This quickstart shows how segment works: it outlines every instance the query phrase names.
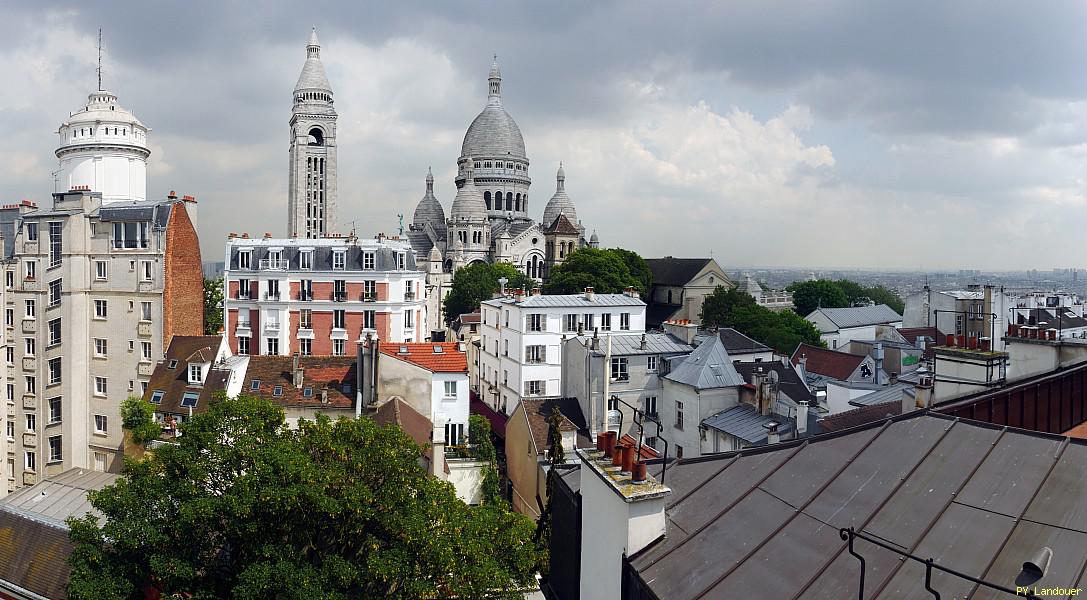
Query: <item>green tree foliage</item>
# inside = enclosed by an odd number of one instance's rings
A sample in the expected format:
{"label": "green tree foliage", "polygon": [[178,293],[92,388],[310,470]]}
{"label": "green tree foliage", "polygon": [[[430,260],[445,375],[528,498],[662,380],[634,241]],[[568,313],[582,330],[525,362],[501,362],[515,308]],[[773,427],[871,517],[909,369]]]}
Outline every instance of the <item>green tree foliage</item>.
{"label": "green tree foliage", "polygon": [[628,287],[641,288],[645,283],[632,274],[627,262],[627,251],[618,251],[614,249],[602,249],[590,247],[583,247],[568,255],[562,263],[551,270],[549,281],[545,286],[544,291],[549,294],[574,294],[582,292],[586,287],[593,287],[596,293],[621,293]]}
{"label": "green tree foliage", "polygon": [[223,283],[223,278],[210,279],[204,278],[203,282],[204,288],[204,331],[205,335],[215,335],[219,333],[223,325],[223,300],[224,296]]}
{"label": "green tree foliage", "polygon": [[730,327],[770,347],[777,352],[783,354],[791,354],[801,342],[823,347],[818,331],[812,323],[791,311],[772,311],[757,304],[751,296],[741,291],[718,286],[712,293],[704,298],[701,318],[704,325],[708,327]]}
{"label": "green tree foliage", "polygon": [[154,421],[154,407],[140,397],[130,396],[121,403],[120,409],[123,429],[130,433],[132,443],[139,445],[145,445],[153,440],[158,439],[162,432],[161,426]]}
{"label": "green tree foliage", "polygon": [[500,290],[501,286],[498,280],[504,277],[508,280],[507,289],[518,288],[529,288],[534,285],[533,281],[508,263],[489,264],[477,262],[456,270],[451,290],[442,303],[447,324],[462,314],[473,312],[479,308],[480,302],[490,299]]}
{"label": "green tree foliage", "polygon": [[418,462],[420,448],[397,427],[379,427],[368,419],[300,420],[296,431],[286,427],[283,410],[264,400],[244,396],[215,402],[185,425],[176,445],[165,445],[145,460],[127,462],[125,476],[112,486],[90,494],[91,503],[105,517],[101,526],[93,515],[68,520],[74,547],[68,592],[71,599],[136,599],[153,587],[164,597],[219,598],[517,598],[516,588],[532,584],[539,553],[532,542],[533,524],[527,517],[492,507],[471,507],[458,500],[451,485],[428,475]]}
{"label": "green tree foliage", "polygon": [[849,306],[849,301],[844,291],[835,282],[828,280],[814,280],[794,283],[787,288],[792,294],[796,313],[805,317],[817,308],[840,308]]}
{"label": "green tree foliage", "polygon": [[619,255],[624,261],[627,266],[630,273],[638,283],[633,287],[636,287],[643,298],[647,298],[652,286],[653,277],[650,269],[646,261],[640,255],[633,251],[620,248],[615,248],[610,250]]}
{"label": "green tree foliage", "polygon": [[553,464],[566,464],[565,453],[562,443],[561,431],[560,427],[564,418],[560,410],[554,406],[548,419],[549,430],[548,431],[548,438],[549,446],[547,454],[548,460]]}
{"label": "green tree foliage", "polygon": [[[557,475],[555,469],[549,469],[546,484],[547,505],[542,509],[537,525],[534,540],[541,550],[548,553],[547,560],[542,561],[538,568],[544,578],[549,575],[549,553],[552,530],[552,504],[554,496],[554,482]],[[562,445],[561,427],[564,417],[559,409],[553,406],[551,413],[548,418],[548,446],[547,457],[551,465],[561,465],[566,463],[565,452]]]}
{"label": "green tree foliage", "polygon": [[497,467],[497,454],[492,437],[492,430],[490,422],[481,415],[470,415],[469,420],[469,440],[473,447],[473,457],[477,460],[487,462],[481,486],[482,504],[486,506],[508,507],[508,503],[502,498]]}
{"label": "green tree foliage", "polygon": [[904,301],[896,293],[882,285],[865,287],[855,282],[845,279],[834,282],[840,286],[845,294],[850,305],[862,300],[867,299],[878,305],[885,304],[901,315],[905,309]]}

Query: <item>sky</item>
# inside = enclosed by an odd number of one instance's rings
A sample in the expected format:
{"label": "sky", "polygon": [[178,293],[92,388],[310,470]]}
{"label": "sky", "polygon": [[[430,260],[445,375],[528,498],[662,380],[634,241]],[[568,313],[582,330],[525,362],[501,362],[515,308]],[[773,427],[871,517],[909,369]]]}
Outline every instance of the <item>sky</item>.
{"label": "sky", "polygon": [[630,248],[645,256],[712,257],[729,270],[743,266],[994,270],[1081,266],[1087,182],[1087,3],[1079,2],[853,0],[685,2],[355,2],[17,3],[4,0],[0,10],[0,200],[50,202],[58,125],[96,89],[97,30],[104,33],[103,85],[151,129],[148,197],[162,197],[171,190],[197,197],[203,260],[221,260],[228,232],[286,235],[288,131],[292,91],[301,70],[311,26],[317,28],[338,114],[340,224],[362,236],[397,233],[399,213],[409,224],[429,166],[435,171],[435,194],[448,211],[455,193],[454,175],[464,131],[486,102],[486,76],[495,53],[503,73],[503,103],[525,134],[535,211],[542,211],[561,160],[580,221],[606,245]]}

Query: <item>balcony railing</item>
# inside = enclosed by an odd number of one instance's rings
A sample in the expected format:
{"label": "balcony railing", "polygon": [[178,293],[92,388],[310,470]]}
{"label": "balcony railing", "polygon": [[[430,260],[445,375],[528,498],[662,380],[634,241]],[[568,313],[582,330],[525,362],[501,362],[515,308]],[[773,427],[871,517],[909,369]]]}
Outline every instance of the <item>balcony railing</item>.
{"label": "balcony railing", "polygon": [[359,297],[364,302],[376,302],[376,293],[364,293]]}
{"label": "balcony railing", "polygon": [[264,300],[275,301],[280,301],[280,293],[276,292],[266,292],[262,295]]}
{"label": "balcony railing", "polygon": [[288,270],[289,261],[282,259],[261,259],[259,262],[259,266],[260,270]]}
{"label": "balcony railing", "polygon": [[405,302],[410,302],[415,300],[415,296],[414,292],[405,292],[404,297]]}
{"label": "balcony railing", "polygon": [[279,331],[280,327],[280,323],[277,321],[266,321],[264,326],[266,330],[271,331]]}
{"label": "balcony railing", "polygon": [[347,292],[333,292],[331,297],[333,301],[338,302],[345,302],[347,299]]}
{"label": "balcony railing", "polygon": [[314,297],[312,290],[299,290],[299,301],[312,301]]}
{"label": "balcony railing", "polygon": [[250,300],[252,295],[247,291],[243,291],[239,290],[235,295],[236,299],[241,300]]}

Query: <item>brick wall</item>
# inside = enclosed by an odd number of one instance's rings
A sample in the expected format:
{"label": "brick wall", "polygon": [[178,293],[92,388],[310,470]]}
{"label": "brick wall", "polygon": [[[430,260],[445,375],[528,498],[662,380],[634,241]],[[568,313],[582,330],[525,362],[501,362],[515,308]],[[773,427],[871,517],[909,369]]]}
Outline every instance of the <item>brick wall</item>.
{"label": "brick wall", "polygon": [[232,354],[237,354],[238,350],[238,345],[236,333],[236,329],[238,320],[238,309],[228,309],[227,321],[224,325],[226,329],[226,333],[230,350]]}
{"label": "brick wall", "polygon": [[174,202],[167,225],[164,265],[163,322],[163,347],[168,347],[173,335],[202,335],[204,324],[203,276],[198,236],[187,212],[187,201]]}
{"label": "brick wall", "polygon": [[[389,339],[390,330],[390,314],[387,312],[378,312],[375,316],[375,328],[381,341],[393,341]],[[379,293],[380,295],[381,288],[379,283]]]}
{"label": "brick wall", "polygon": [[331,355],[332,351],[332,344],[330,338],[333,318],[331,312],[312,312],[312,320],[314,336],[311,348],[313,356],[324,356]]}
{"label": "brick wall", "polygon": [[376,297],[378,301],[385,301],[389,299],[389,284],[386,282],[377,282],[376,285]]}

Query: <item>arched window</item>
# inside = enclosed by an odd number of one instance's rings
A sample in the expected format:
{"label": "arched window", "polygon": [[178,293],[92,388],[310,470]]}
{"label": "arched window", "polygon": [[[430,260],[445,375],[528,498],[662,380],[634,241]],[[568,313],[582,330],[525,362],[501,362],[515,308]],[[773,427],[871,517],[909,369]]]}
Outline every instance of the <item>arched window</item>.
{"label": "arched window", "polygon": [[515,207],[517,211],[521,211],[522,210],[521,203],[521,194],[517,193],[515,199]]}
{"label": "arched window", "polygon": [[324,137],[323,133],[321,129],[315,127],[310,130],[308,136],[308,146],[324,146]]}
{"label": "arched window", "polygon": [[485,203],[487,210],[491,210],[491,192],[489,191],[485,191],[484,193],[484,197]]}
{"label": "arched window", "polygon": [[506,192],[506,211],[513,211],[513,192]]}

